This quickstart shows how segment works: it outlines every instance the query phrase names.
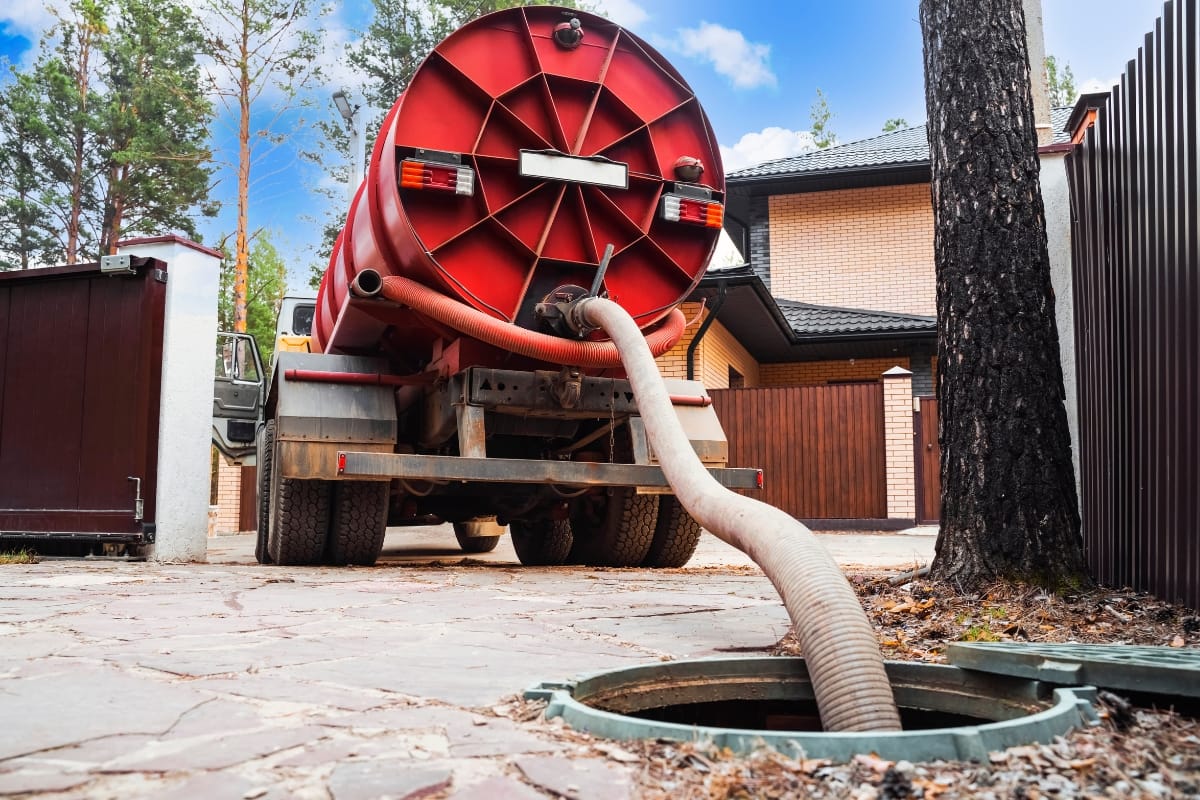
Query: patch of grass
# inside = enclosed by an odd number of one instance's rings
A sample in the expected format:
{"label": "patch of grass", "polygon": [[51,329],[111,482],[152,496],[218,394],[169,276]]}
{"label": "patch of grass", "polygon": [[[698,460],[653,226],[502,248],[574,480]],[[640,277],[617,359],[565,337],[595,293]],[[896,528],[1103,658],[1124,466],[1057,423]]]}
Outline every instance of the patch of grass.
{"label": "patch of grass", "polygon": [[1005,608],[998,606],[994,606],[985,608],[985,613],[992,619],[1005,619],[1008,617],[1008,613]]}
{"label": "patch of grass", "polygon": [[39,559],[36,553],[26,548],[21,550],[4,552],[0,550],[0,565],[15,564],[33,564],[38,563]]}
{"label": "patch of grass", "polygon": [[965,631],[960,638],[961,641],[974,642],[993,642],[1002,641],[1001,637],[993,632],[987,626],[972,626]]}

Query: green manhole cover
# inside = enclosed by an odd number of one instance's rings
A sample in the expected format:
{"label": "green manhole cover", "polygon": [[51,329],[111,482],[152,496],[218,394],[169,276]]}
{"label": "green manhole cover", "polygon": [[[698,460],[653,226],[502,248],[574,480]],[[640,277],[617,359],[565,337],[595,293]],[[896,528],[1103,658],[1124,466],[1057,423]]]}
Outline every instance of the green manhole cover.
{"label": "green manhole cover", "polygon": [[1200,696],[1200,650],[1178,648],[1117,645],[996,643],[954,643],[947,646],[947,659],[957,667],[990,673],[1027,678],[1062,685],[1090,685],[1104,688],[1196,698]]}
{"label": "green manhole cover", "polygon": [[677,741],[703,741],[744,754],[764,745],[791,755],[846,760],[859,753],[874,753],[889,760],[986,759],[988,753],[1016,745],[1050,741],[1095,719],[1090,687],[1056,688],[1035,680],[978,672],[944,665],[886,662],[885,667],[899,707],[904,730],[893,732],[822,732],[806,664],[799,658],[761,657],[705,659],[660,663],[596,673],[567,682],[546,682],[527,691],[525,697],[548,700],[546,717],[561,717],[574,729],[617,740],[662,738]]}

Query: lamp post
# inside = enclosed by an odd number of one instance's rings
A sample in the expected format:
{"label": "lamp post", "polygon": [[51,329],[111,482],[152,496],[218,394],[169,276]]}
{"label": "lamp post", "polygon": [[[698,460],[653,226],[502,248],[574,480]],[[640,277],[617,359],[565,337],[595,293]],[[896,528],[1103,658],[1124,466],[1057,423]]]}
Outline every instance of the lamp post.
{"label": "lamp post", "polygon": [[359,186],[363,179],[364,145],[364,139],[359,126],[359,114],[360,106],[352,106],[345,92],[339,89],[333,93],[332,98],[336,107],[346,124],[350,134],[351,166],[348,185],[348,203],[352,203]]}

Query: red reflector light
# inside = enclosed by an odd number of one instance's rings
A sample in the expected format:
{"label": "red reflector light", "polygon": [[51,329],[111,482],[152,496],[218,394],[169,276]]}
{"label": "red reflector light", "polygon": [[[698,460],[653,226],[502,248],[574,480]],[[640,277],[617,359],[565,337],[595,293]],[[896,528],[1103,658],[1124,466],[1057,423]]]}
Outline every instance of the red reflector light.
{"label": "red reflector light", "polygon": [[[337,455],[337,474],[343,474],[346,466],[346,453],[340,450]],[[760,485],[761,483],[761,477],[760,479]]]}
{"label": "red reflector light", "polygon": [[674,222],[680,222],[714,228],[722,228],[723,218],[723,206],[719,202],[688,198],[669,194],[662,197],[661,214],[664,219]]}
{"label": "red reflector light", "polygon": [[400,187],[407,189],[434,189],[469,196],[473,195],[474,174],[470,167],[425,162],[409,159],[401,161]]}
{"label": "red reflector light", "polygon": [[757,470],[756,480],[757,488],[762,489],[764,485],[763,474],[762,470]]}

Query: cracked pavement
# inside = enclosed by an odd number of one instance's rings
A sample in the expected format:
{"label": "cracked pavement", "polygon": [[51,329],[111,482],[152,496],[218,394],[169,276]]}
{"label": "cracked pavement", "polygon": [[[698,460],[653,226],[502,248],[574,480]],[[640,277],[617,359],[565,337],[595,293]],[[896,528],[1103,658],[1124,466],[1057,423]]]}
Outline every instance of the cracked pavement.
{"label": "cracked pavement", "polygon": [[[631,768],[617,760],[574,756],[577,745],[554,722],[515,720],[513,696],[534,683],[646,662],[759,651],[772,647],[788,630],[787,614],[772,587],[744,555],[707,536],[688,569],[666,570],[519,567],[506,538],[491,555],[464,557],[447,527],[391,530],[379,565],[372,568],[287,568],[254,566],[251,536],[211,538],[208,565],[57,561],[0,567],[0,796],[242,798],[515,797],[623,798],[633,796]],[[933,536],[823,534],[822,538],[839,563],[905,569],[932,557]]]}

